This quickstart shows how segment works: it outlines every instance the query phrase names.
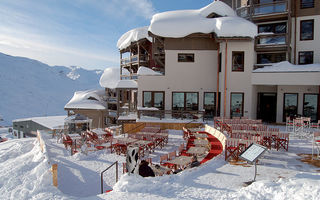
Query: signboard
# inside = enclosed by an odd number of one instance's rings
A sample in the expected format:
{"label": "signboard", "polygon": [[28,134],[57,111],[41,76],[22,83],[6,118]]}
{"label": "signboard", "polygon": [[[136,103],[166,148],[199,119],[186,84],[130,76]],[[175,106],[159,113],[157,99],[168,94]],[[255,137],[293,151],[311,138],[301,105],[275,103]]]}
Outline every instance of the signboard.
{"label": "signboard", "polygon": [[263,146],[258,144],[252,143],[245,151],[240,154],[240,158],[249,162],[252,163],[256,162],[257,159],[263,155],[263,154],[267,149],[267,148]]}

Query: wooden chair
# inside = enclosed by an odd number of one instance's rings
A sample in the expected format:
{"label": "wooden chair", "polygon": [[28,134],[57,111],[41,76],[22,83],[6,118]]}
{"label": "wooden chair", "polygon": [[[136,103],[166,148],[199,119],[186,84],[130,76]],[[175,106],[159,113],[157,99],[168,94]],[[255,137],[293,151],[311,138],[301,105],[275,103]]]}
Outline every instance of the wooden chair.
{"label": "wooden chair", "polygon": [[288,151],[289,138],[289,134],[287,133],[280,133],[279,132],[278,137],[276,140],[276,149],[279,150],[281,148],[286,149],[284,150]]}
{"label": "wooden chair", "polygon": [[320,132],[314,132],[313,136],[312,149],[312,158],[313,160],[313,156],[315,152],[314,151],[315,148],[317,153],[317,158],[320,158]]}
{"label": "wooden chair", "polygon": [[239,156],[238,152],[239,148],[239,141],[238,139],[234,139],[230,138],[226,140],[225,147],[225,160],[228,160],[230,158],[235,158],[233,159],[238,160],[238,156]]}
{"label": "wooden chair", "polygon": [[173,160],[174,157],[175,159],[176,155],[176,151],[172,151],[174,152],[170,152],[168,155],[168,160]]}

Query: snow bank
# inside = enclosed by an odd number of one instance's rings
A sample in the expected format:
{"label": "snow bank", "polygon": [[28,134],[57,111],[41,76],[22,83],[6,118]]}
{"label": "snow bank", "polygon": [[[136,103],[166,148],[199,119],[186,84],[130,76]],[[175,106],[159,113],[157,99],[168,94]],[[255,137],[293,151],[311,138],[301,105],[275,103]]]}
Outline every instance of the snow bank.
{"label": "snow bank", "polygon": [[162,75],[162,74],[151,69],[143,66],[142,66],[140,67],[139,68],[137,74],[141,76],[142,75]]}
{"label": "snow bank", "polygon": [[118,82],[116,86],[116,88],[131,88],[133,89],[138,88],[138,83],[136,81],[132,80],[122,80],[118,81]]}
{"label": "snow bank", "polygon": [[131,45],[132,42],[135,42],[145,38],[149,40],[151,43],[152,39],[152,38],[148,36],[148,26],[144,26],[146,27],[142,27],[131,30],[127,32],[121,36],[117,43],[117,47],[121,50],[126,48]]}
{"label": "snow bank", "polygon": [[66,104],[64,108],[67,109],[88,109],[105,110],[106,108],[106,104],[103,99],[104,99],[105,95],[105,91],[103,90],[89,90],[87,91],[78,91],[74,93],[74,95],[70,101]]}
{"label": "snow bank", "polygon": [[285,61],[281,62],[272,64],[272,66],[266,66],[262,68],[259,68],[253,71],[254,72],[320,72],[320,64],[316,64],[300,65],[296,65],[292,64],[287,61]]}
{"label": "snow bank", "polygon": [[43,126],[48,128],[49,129],[54,129],[58,127],[63,127],[64,125],[64,119],[68,116],[64,115],[62,116],[52,116],[40,117],[26,118],[13,120],[13,122],[30,121],[36,122],[37,123]]}
{"label": "snow bank", "polygon": [[[257,34],[257,29],[256,25],[242,18],[236,16],[234,12],[229,6],[222,2],[218,1],[214,1],[214,2],[203,8],[198,10],[188,10],[172,11],[160,13],[153,16],[149,29],[149,31],[156,35],[164,37],[168,37],[179,38],[187,36],[193,33],[215,33],[219,37],[249,37],[254,38]],[[211,18],[206,17],[211,14],[214,13],[223,17]]]}
{"label": "snow bank", "polygon": [[113,89],[117,87],[116,86],[118,82],[120,79],[120,68],[106,68],[100,78],[99,84],[100,82],[101,87],[105,88],[109,88]]}
{"label": "snow bank", "polygon": [[51,166],[48,163],[48,161],[44,154],[40,150],[40,145],[33,137],[32,139],[27,139],[11,140],[1,144],[0,147],[0,199],[69,199],[73,199],[62,193],[52,185],[52,176],[49,170]]}

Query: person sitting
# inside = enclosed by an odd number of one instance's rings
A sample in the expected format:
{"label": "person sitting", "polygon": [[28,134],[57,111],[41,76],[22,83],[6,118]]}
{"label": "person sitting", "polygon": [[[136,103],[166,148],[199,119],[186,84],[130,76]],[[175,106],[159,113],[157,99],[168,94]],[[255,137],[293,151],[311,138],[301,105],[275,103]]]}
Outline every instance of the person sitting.
{"label": "person sitting", "polygon": [[141,175],[143,177],[155,177],[155,175],[152,169],[150,169],[152,168],[147,165],[150,163],[146,162],[148,161],[142,160],[139,167],[139,175]]}
{"label": "person sitting", "polygon": [[200,165],[200,162],[198,161],[196,156],[193,156],[192,159],[192,161],[190,165],[190,168],[196,167]]}

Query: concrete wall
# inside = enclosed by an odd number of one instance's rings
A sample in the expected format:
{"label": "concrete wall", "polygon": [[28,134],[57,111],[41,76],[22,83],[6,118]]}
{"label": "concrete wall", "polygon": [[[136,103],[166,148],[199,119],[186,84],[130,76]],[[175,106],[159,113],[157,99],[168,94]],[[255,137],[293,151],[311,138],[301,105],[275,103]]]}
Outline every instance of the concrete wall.
{"label": "concrete wall", "polygon": [[[297,19],[296,40],[297,44],[296,51],[296,62],[298,65],[299,51],[314,51],[314,63],[320,63],[320,36],[319,38],[320,32],[320,15],[312,15],[314,16],[310,16],[298,17]],[[303,20],[308,20],[313,18],[314,22],[314,40],[310,40],[300,41],[300,21]],[[295,28],[295,18],[293,18],[292,21],[292,43],[291,41],[292,47],[292,62],[294,59],[294,38],[295,32],[294,34]],[[319,0],[318,3],[319,5]]]}
{"label": "concrete wall", "polygon": [[[225,71],[226,41],[222,42],[220,46],[220,51],[222,54],[222,70],[220,74],[220,85],[219,90],[221,93],[221,115],[226,117],[230,117],[230,94],[233,92],[237,92],[244,93],[244,116],[251,118],[255,118],[256,108],[256,97],[251,96],[253,92],[253,87],[251,83],[251,76],[256,57],[254,49],[254,40],[247,41],[246,39],[242,41],[228,41],[227,48],[227,72],[226,99],[224,99],[224,83]],[[244,51],[244,72],[232,72],[232,51]],[[224,101],[226,101],[226,111],[224,115]]]}
{"label": "concrete wall", "polygon": [[309,93],[319,93],[319,86],[297,86],[291,85],[293,86],[278,86],[277,89],[277,121],[278,123],[283,122],[283,109],[284,93],[298,93],[298,114],[302,115],[303,113],[303,98],[304,94]]}
{"label": "concrete wall", "polygon": [[[142,99],[143,91],[165,91],[165,110],[172,110],[172,92],[199,92],[199,109],[202,110],[203,108],[203,98],[204,92],[216,92],[216,88],[217,66],[217,55],[218,55],[216,50],[166,50],[165,53],[166,58],[165,64],[166,72],[165,76],[139,76],[138,81],[139,88],[138,89],[138,106],[142,106]],[[194,53],[194,62],[178,62],[178,53]]]}

